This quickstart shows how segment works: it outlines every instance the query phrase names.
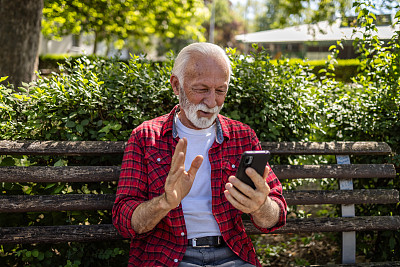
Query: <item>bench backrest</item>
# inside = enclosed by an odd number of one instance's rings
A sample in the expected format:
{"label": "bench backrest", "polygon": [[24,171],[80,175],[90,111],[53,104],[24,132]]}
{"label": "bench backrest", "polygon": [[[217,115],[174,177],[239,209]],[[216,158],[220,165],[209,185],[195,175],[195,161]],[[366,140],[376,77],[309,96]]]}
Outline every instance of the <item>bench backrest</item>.
{"label": "bench backrest", "polygon": [[[386,204],[399,202],[399,192],[394,189],[352,190],[352,179],[381,178],[395,178],[397,172],[392,164],[319,164],[317,165],[273,165],[272,167],[279,179],[326,178],[337,178],[341,185],[339,190],[307,190],[285,191],[284,195],[289,205],[342,204],[345,217],[328,218],[324,217],[297,219],[288,219],[287,225],[273,233],[335,232],[348,232],[370,230],[400,230],[400,216],[376,216],[354,217],[354,204]],[[76,182],[85,183],[118,181],[120,166],[31,166],[27,167],[13,166],[2,166],[0,170],[0,182],[13,183],[23,183],[28,182],[39,183],[72,183]],[[75,225],[22,227],[0,227],[0,244],[33,243],[110,240],[122,239],[111,224],[85,225],[79,225]],[[87,210],[111,210],[115,198],[114,194],[60,194],[56,195],[12,195],[0,196],[0,213]],[[103,156],[108,155],[122,157],[126,142],[86,141],[73,142],[67,141],[0,141],[0,155],[71,156]],[[262,142],[263,149],[270,150],[273,155],[285,156],[304,155],[335,155],[340,163],[349,163],[349,156],[369,155],[373,157],[379,155],[389,155],[392,151],[386,143],[374,142]],[[245,224],[248,234],[257,234],[261,233],[247,220]]]}

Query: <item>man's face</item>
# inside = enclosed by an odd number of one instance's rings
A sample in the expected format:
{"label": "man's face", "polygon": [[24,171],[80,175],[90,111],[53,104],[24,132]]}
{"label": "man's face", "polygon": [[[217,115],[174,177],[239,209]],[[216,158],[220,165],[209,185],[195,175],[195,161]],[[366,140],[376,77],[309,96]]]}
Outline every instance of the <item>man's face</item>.
{"label": "man's face", "polygon": [[[205,104],[201,103],[197,104],[197,105],[190,102],[187,97],[183,88],[180,86],[179,100],[180,106],[189,121],[194,126],[199,129],[204,129],[209,127],[215,122],[216,118],[223,106],[223,104],[220,106],[216,106],[213,108],[208,108]],[[198,112],[209,114],[211,114],[211,117],[205,116],[198,116]]]}
{"label": "man's face", "polygon": [[179,99],[181,109],[181,113],[179,117],[183,124],[187,127],[195,129],[202,129],[210,127],[215,121],[217,116],[222,108],[227,93],[229,80],[229,69],[225,61],[221,58],[206,58],[203,56],[195,55],[187,65],[185,73],[183,86],[179,85]]}

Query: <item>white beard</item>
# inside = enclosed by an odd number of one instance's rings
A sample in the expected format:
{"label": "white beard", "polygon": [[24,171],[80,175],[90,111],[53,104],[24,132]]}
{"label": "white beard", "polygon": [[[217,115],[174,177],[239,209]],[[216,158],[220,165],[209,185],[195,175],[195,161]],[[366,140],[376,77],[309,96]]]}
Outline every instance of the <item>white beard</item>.
{"label": "white beard", "polygon": [[[180,106],[184,111],[187,118],[194,126],[200,129],[203,129],[208,128],[213,125],[219,113],[223,106],[223,104],[210,109],[206,105],[201,103],[196,105],[190,102],[187,97],[182,87],[180,87],[179,98],[179,102]],[[212,118],[202,117],[198,118],[197,111],[201,111],[211,113],[213,113]]]}

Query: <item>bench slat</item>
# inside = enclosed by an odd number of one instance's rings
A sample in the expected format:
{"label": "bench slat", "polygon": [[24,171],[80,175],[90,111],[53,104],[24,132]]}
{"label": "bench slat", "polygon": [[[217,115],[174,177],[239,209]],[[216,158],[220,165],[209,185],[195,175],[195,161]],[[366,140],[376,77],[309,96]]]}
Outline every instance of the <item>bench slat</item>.
{"label": "bench slat", "polygon": [[359,142],[339,141],[337,142],[261,142],[263,149],[271,151],[272,154],[281,155],[388,155],[392,153],[390,146],[384,142]]}
{"label": "bench slat", "polygon": [[39,212],[62,211],[94,210],[111,210],[116,197],[115,194],[62,194],[58,195],[18,195],[0,196],[0,212],[16,213],[23,212]]}
{"label": "bench slat", "polygon": [[303,205],[326,204],[382,204],[399,203],[399,191],[395,189],[373,189],[371,190],[363,189],[361,190],[306,190],[288,191],[284,191],[283,194],[286,200],[288,205]]}
{"label": "bench slat", "polygon": [[[88,182],[115,181],[119,180],[120,166],[72,166],[52,167],[42,166],[20,167],[14,166],[4,167],[0,167],[0,182]],[[336,178],[341,179],[345,178],[349,179],[362,178],[393,178],[397,175],[394,165],[390,164],[355,164],[343,165],[333,164],[331,165],[325,164],[323,165],[275,165],[271,166],[275,173],[279,179],[316,178]]]}
{"label": "bench slat", "polygon": [[[357,217],[350,217],[318,218],[296,219],[287,219],[287,224],[283,227],[273,232],[274,233],[296,233],[329,232],[338,232],[361,231],[373,231],[396,230],[400,230],[400,216],[359,216]],[[249,221],[244,221],[247,234],[263,234]]]}
{"label": "bench slat", "polygon": [[2,140],[0,143],[0,155],[57,155],[76,156],[99,155],[108,155],[123,154],[126,142],[122,141],[14,141]]}
{"label": "bench slat", "polygon": [[17,182],[21,183],[26,182],[46,182],[50,183],[61,182],[90,182],[113,181],[119,181],[120,167],[118,166],[67,166],[55,167],[39,166],[21,167],[11,166],[9,167],[0,167],[0,182]]}
{"label": "bench slat", "polygon": [[[112,224],[104,224],[102,225],[75,225],[53,226],[10,227],[4,227],[0,228],[0,244],[15,244],[38,243],[52,243],[81,242],[115,240],[122,239]],[[363,231],[386,230],[396,230],[400,229],[400,216],[370,216],[366,217],[340,218],[342,217],[328,218],[288,219],[286,226],[273,232],[274,234],[281,233],[299,233],[349,231]],[[244,221],[247,234],[261,234],[261,232],[249,221]]]}
{"label": "bench slat", "polygon": [[396,170],[393,164],[350,164],[346,165],[338,164],[325,164],[323,165],[283,165],[271,166],[271,167],[279,179],[287,179],[310,178],[335,178],[339,179],[374,178],[392,178],[396,177]]}
{"label": "bench slat", "polygon": [[[115,194],[61,194],[59,195],[18,195],[0,196],[0,212],[18,213],[19,212],[66,211],[77,210],[111,210],[115,199]],[[386,204],[399,202],[399,192],[394,189],[375,189],[371,190],[332,190],[328,191],[318,190],[312,190],[284,191],[284,197],[289,205],[302,205],[325,204]]]}
{"label": "bench slat", "polygon": [[[0,154],[17,155],[67,155],[71,156],[82,155],[91,155],[122,154],[127,143],[123,141],[12,141],[2,140],[0,143]],[[385,142],[347,142],[340,141],[336,142],[261,142],[263,149],[270,150],[272,154],[281,155],[370,155],[387,155],[392,153],[391,148]]]}

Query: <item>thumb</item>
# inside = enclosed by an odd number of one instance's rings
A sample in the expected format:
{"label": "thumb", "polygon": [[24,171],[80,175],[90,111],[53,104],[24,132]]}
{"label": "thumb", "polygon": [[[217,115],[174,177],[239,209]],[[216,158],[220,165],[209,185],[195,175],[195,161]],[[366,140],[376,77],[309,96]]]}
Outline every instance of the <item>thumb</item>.
{"label": "thumb", "polygon": [[192,161],[190,169],[188,171],[189,176],[194,178],[197,172],[201,165],[203,160],[203,156],[199,155]]}

